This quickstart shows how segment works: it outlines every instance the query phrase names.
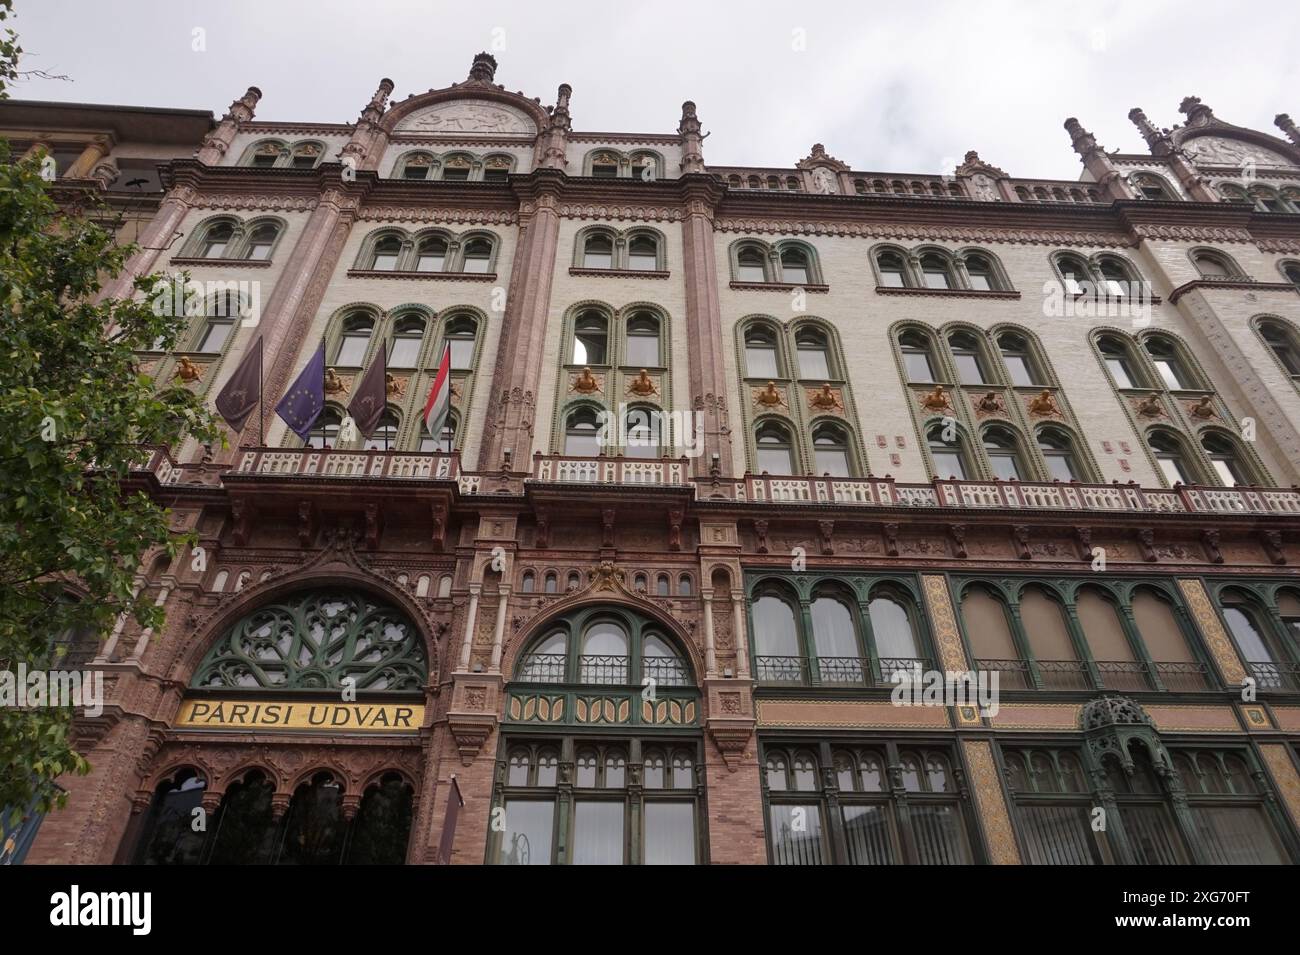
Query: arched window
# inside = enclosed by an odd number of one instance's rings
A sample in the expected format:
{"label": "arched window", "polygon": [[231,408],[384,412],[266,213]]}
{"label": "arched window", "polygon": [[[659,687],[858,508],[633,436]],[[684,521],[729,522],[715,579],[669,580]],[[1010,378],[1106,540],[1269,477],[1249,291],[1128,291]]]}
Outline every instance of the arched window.
{"label": "arched window", "polygon": [[774,422],[765,422],[759,426],[756,432],[757,464],[760,473],[766,473],[774,475],[791,475],[795,473],[791,442],[789,432],[781,425]]}
{"label": "arched window", "polygon": [[587,311],[580,314],[575,323],[572,363],[581,366],[604,365],[607,359],[608,325],[606,317],[596,311]]}
{"label": "arched window", "polygon": [[803,681],[803,670],[798,635],[793,608],[784,598],[771,594],[764,594],[752,602],[756,678],[766,681]]}
{"label": "arched window", "polygon": [[614,244],[612,239],[607,233],[596,233],[588,236],[584,242],[583,259],[583,268],[594,269],[611,269],[614,264]]}
{"label": "arched window", "polygon": [[892,251],[885,251],[878,254],[876,261],[882,287],[897,288],[911,287],[911,283],[902,254]]}
{"label": "arched window", "polygon": [[377,782],[366,789],[347,841],[346,862],[353,865],[394,865],[404,863],[412,818],[414,789],[396,773],[387,773]]}
{"label": "arched window", "polygon": [[598,434],[597,413],[593,408],[583,407],[570,412],[566,425],[564,454],[569,456],[586,457],[594,457],[600,453]]}
{"label": "arched window", "polygon": [[810,610],[814,653],[817,659],[817,671],[819,680],[824,683],[861,683],[864,679],[862,659],[852,615],[844,602],[836,596],[820,595],[812,601]]}
{"label": "arched window", "polygon": [[1065,482],[1081,480],[1079,469],[1073,448],[1073,442],[1067,434],[1059,429],[1050,427],[1043,427],[1037,431],[1037,441],[1047,466],[1048,471],[1053,479]]}
{"label": "arched window", "polygon": [[1110,298],[1125,298],[1129,293],[1129,288],[1133,280],[1130,269],[1119,260],[1112,257],[1103,257],[1098,264],[1098,271],[1101,278],[1101,284]]}
{"label": "arched window", "polygon": [[378,240],[374,245],[370,265],[370,269],[378,271],[393,271],[397,269],[400,257],[402,245],[401,239],[396,236],[387,236]]}
{"label": "arched window", "polygon": [[927,430],[927,441],[931,459],[937,476],[942,479],[966,480],[968,476],[964,455],[962,450],[960,433],[953,429],[952,441],[944,440],[945,426],[936,423]]}
{"label": "arched window", "polygon": [[618,156],[606,153],[600,153],[592,158],[591,172],[592,176],[598,178],[618,178]]}
{"label": "arched window", "polygon": [[957,368],[959,380],[963,384],[975,385],[988,383],[988,378],[980,351],[980,346],[974,335],[966,332],[953,332],[948,339],[952,355]]}
{"label": "arched window", "polygon": [[263,223],[255,228],[250,234],[244,256],[246,260],[263,261],[269,260],[280,228],[274,223]]}
{"label": "arched window", "polygon": [[1148,433],[1147,442],[1156,459],[1160,471],[1171,486],[1178,483],[1187,484],[1196,484],[1194,473],[1189,464],[1187,455],[1181,439],[1170,431],[1155,429]]}
{"label": "arched window", "polygon": [[548,594],[554,594],[558,592],[558,576],[552,571],[546,574],[544,580],[544,592]]}
{"label": "arched window", "polygon": [[755,283],[767,282],[765,263],[765,257],[762,250],[755,246],[744,246],[737,251],[737,281]]}
{"label": "arched window", "polygon": [[1027,342],[1022,336],[1009,332],[1005,332],[997,336],[998,346],[1011,383],[1013,386],[1038,387],[1043,383],[1042,377],[1037,371]]}
{"label": "arched window", "polygon": [[793,247],[782,250],[780,257],[782,276],[782,281],[787,284],[806,285],[810,283],[810,265],[807,251],[800,248]]}
{"label": "arched window", "polygon": [[1290,211],[1284,201],[1279,198],[1275,190],[1268,187],[1256,185],[1249,190],[1249,195],[1254,201],[1257,210],[1272,213],[1284,213]]}
{"label": "arched window", "polygon": [[462,271],[466,273],[483,274],[489,273],[491,269],[492,242],[485,238],[475,238],[464,244]]}
{"label": "arched window", "polygon": [[899,335],[899,344],[908,381],[914,383],[932,383],[936,381],[935,367],[931,357],[929,339],[918,331],[906,331]]}
{"label": "arched window", "polygon": [[576,591],[580,584],[580,575],[575,571],[571,571],[566,578],[566,591],[571,592]]}
{"label": "arched window", "polygon": [[272,806],[274,786],[261,771],[253,770],[228,788],[209,827],[213,832],[208,862],[213,865],[249,865],[268,864],[274,860],[277,849],[278,826],[274,819]]}
{"label": "arched window", "polygon": [[333,364],[344,367],[361,367],[368,349],[370,339],[374,329],[374,319],[367,315],[357,314],[345,319],[341,336]]}
{"label": "arched window", "polygon": [[928,253],[920,257],[921,271],[926,289],[951,289],[955,285],[947,257],[937,253]]}
{"label": "arched window", "polygon": [[448,242],[444,238],[435,236],[422,240],[419,246],[416,261],[416,272],[443,272],[447,260],[448,248]]}
{"label": "arched window", "polygon": [[339,864],[342,860],[346,827],[342,817],[342,791],[340,783],[328,772],[321,772],[297,788],[291,801],[285,820],[284,839],[280,848],[279,864],[314,865]]}
{"label": "arched window", "polygon": [[630,269],[636,271],[655,271],[659,268],[658,259],[658,242],[654,236],[646,234],[637,234],[630,239],[628,245],[628,264]]}
{"label": "arched window", "polygon": [[1258,604],[1245,593],[1230,589],[1224,591],[1220,598],[1224,619],[1238,649],[1258,687],[1266,690],[1289,689],[1295,684],[1287,665],[1288,659],[1275,636],[1265,623],[1266,618]]}
{"label": "arched window", "polygon": [[817,328],[804,326],[797,332],[795,339],[800,378],[825,381],[835,377],[831,372],[829,356],[829,347],[826,334]]}
{"label": "arched window", "polygon": [[446,344],[450,346],[450,368],[456,370],[472,370],[476,344],[477,324],[476,320],[469,316],[461,315],[448,320],[444,337]]}
{"label": "arched window", "polygon": [[1225,201],[1234,203],[1249,204],[1253,204],[1253,201],[1249,198],[1241,187],[1233,184],[1221,184],[1218,188]]}
{"label": "arched window", "polygon": [[1300,289],[1300,264],[1296,263],[1288,263],[1282,267],[1282,271],[1287,280]]}
{"label": "arched window", "polygon": [[220,259],[225,257],[234,237],[235,229],[233,222],[223,220],[215,223],[208,227],[201,245],[200,257],[211,259]]}
{"label": "arched window", "polygon": [[309,432],[305,443],[305,447],[322,449],[338,447],[338,435],[341,424],[341,416],[337,409],[326,407],[317,418]]}
{"label": "arched window", "polygon": [[294,146],[292,152],[291,167],[301,169],[313,169],[325,153],[319,143],[307,143],[299,143]]}
{"label": "arched window", "polygon": [[255,148],[249,164],[257,168],[269,168],[274,167],[279,163],[281,156],[287,154],[288,150],[282,143],[271,141],[258,144]]}
{"label": "arched window", "polygon": [[659,574],[656,579],[656,595],[663,597],[670,596],[670,582],[667,574]]}
{"label": "arched window", "polygon": [[887,591],[878,591],[869,602],[868,610],[874,643],[883,675],[902,669],[910,668],[912,663],[921,659],[918,640],[912,615],[902,597]]}
{"label": "arched window", "polygon": [[383,414],[374,432],[364,441],[363,450],[378,450],[383,451],[396,450],[399,427],[398,416],[391,409]]}
{"label": "arched window", "polygon": [[656,317],[647,313],[636,313],[627,322],[627,347],[626,364],[635,368],[653,368],[662,366],[660,338],[660,323]]}
{"label": "arched window", "polygon": [[1017,439],[1007,428],[995,426],[986,428],[983,433],[983,443],[995,477],[1003,480],[1014,481],[1023,480],[1026,474],[1020,458]]}
{"label": "arched window", "polygon": [[1252,483],[1235,442],[1225,434],[1217,432],[1205,432],[1201,438],[1201,443],[1219,480],[1224,486],[1233,487]]}
{"label": "arched window", "polygon": [[469,156],[462,155],[446,156],[442,163],[441,178],[445,181],[468,181],[471,177],[473,162]]}
{"label": "arched window", "polygon": [[206,781],[192,769],[186,769],[158,785],[136,850],[135,865],[193,865],[201,863],[206,839],[206,829],[195,832],[193,825],[195,810],[200,808],[206,786]]}
{"label": "arched window", "polygon": [[1112,336],[1105,336],[1097,340],[1097,345],[1105,365],[1118,388],[1132,388],[1141,387],[1141,380],[1135,372],[1135,365],[1126,343]]}
{"label": "arched window", "polygon": [[1272,352],[1287,375],[1295,379],[1300,378],[1300,338],[1291,326],[1275,321],[1263,320],[1257,322],[1255,327],[1264,343]]}
{"label": "arched window", "polygon": [[387,360],[387,366],[392,368],[407,369],[417,367],[426,327],[423,318],[407,316],[395,321],[391,350]]}
{"label": "arched window", "polygon": [[753,326],[745,332],[745,371],[748,378],[773,379],[781,377],[779,367],[775,334],[765,326]]}
{"label": "arched window", "polygon": [[1175,198],[1160,178],[1151,174],[1136,174],[1133,178],[1133,184],[1140,198],[1150,200],[1171,201]]}
{"label": "arched window", "polygon": [[966,269],[971,289],[979,291],[991,291],[998,290],[999,285],[997,275],[989,259],[981,255],[967,255],[965,259]]}
{"label": "arched window", "polygon": [[626,437],[624,449],[625,456],[640,458],[655,458],[660,455],[662,443],[662,416],[658,410],[650,407],[631,407],[625,412],[624,431]]}
{"label": "arched window", "polygon": [[1219,280],[1228,280],[1239,274],[1237,270],[1226,256],[1216,252],[1202,250],[1195,252],[1192,256],[1192,260],[1202,279],[1214,281]]}
{"label": "arched window", "polygon": [[847,434],[839,425],[823,421],[813,429],[813,447],[817,474],[821,475],[828,474],[833,477],[852,477]]}
{"label": "arched window", "polygon": [[526,593],[533,593],[535,590],[535,574],[531,571],[527,571],[522,575],[521,588],[521,592]]}
{"label": "arched window", "polygon": [[1148,336],[1143,343],[1165,387],[1171,390],[1186,390],[1196,386],[1179,356],[1177,346],[1170,340],[1156,336]]}
{"label": "arched window", "polygon": [[513,158],[507,155],[497,155],[486,158],[484,162],[483,180],[490,182],[507,182],[513,166]]}
{"label": "arched window", "polygon": [[1088,290],[1087,285],[1091,284],[1090,272],[1083,260],[1075,256],[1063,255],[1057,258],[1057,266],[1062,278],[1066,293],[1073,296],[1084,294]]}
{"label": "arched window", "polygon": [[207,301],[205,309],[205,325],[197,348],[198,352],[209,354],[218,354],[222,352],[234,330],[236,321],[240,313],[238,299],[232,292],[215,296]]}
{"label": "arched window", "polygon": [[691,596],[692,592],[692,581],[690,576],[686,574],[682,574],[679,578],[678,583],[678,596],[685,597]]}
{"label": "arched window", "polygon": [[433,157],[426,153],[414,153],[406,156],[402,164],[401,177],[408,180],[427,180],[433,167]]}
{"label": "arched window", "polygon": [[419,450],[425,453],[436,453],[451,454],[455,449],[455,444],[457,424],[454,414],[448,414],[445,420],[439,436],[435,439],[427,430],[425,425],[421,423],[421,440]]}

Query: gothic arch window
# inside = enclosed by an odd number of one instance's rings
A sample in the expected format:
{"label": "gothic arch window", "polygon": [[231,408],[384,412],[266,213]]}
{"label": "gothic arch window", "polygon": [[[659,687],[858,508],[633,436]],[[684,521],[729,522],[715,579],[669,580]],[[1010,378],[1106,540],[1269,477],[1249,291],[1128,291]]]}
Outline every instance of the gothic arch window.
{"label": "gothic arch window", "polygon": [[309,432],[304,446],[310,448],[325,449],[339,447],[338,436],[342,420],[342,414],[337,408],[327,405],[313,424]]}
{"label": "gothic arch window", "polygon": [[1051,478],[1062,482],[1079,481],[1084,479],[1072,436],[1061,427],[1045,426],[1039,428],[1036,433],[1037,443]]}
{"label": "gothic arch window", "polygon": [[908,288],[916,286],[908,267],[905,253],[900,250],[888,248],[875,252],[874,262],[880,286],[890,288]]}
{"label": "gothic arch window", "polygon": [[431,153],[421,151],[404,154],[395,165],[396,177],[408,180],[421,181],[430,179],[435,166],[435,159]]}
{"label": "gothic arch window", "polygon": [[898,342],[908,383],[933,383],[940,380],[936,373],[937,367],[930,334],[914,329],[908,329],[899,333]]}
{"label": "gothic arch window", "polygon": [[964,446],[964,440],[960,429],[954,426],[950,429],[940,421],[930,425],[926,431],[927,445],[935,476],[942,479],[968,480],[972,472],[969,466]]}
{"label": "gothic arch window", "polygon": [[348,316],[343,320],[341,333],[332,364],[338,366],[349,368],[359,368],[363,365],[375,327],[375,317],[365,313],[355,313]]}
{"label": "gothic arch window", "polygon": [[1004,331],[996,336],[997,347],[1010,384],[1017,387],[1038,387],[1045,384],[1047,380],[1041,369],[1038,357],[1026,336],[1018,332]]}
{"label": "gothic arch window", "polygon": [[815,460],[815,470],[818,475],[827,475],[846,478],[854,476],[848,433],[841,424],[833,422],[822,422],[814,426],[812,430],[813,453]]}
{"label": "gothic arch window", "polygon": [[1166,181],[1161,177],[1152,173],[1136,173],[1131,177],[1131,182],[1139,198],[1148,200],[1173,201],[1177,198]]}
{"label": "gothic arch window", "polygon": [[608,363],[609,318],[598,311],[589,309],[579,313],[574,325],[573,344],[571,351],[572,364],[580,366],[600,366]]}
{"label": "gothic arch window", "polygon": [[1279,263],[1279,268],[1286,280],[1300,290],[1300,262],[1290,261]]}
{"label": "gothic arch window", "polygon": [[769,276],[768,259],[765,248],[760,244],[752,242],[739,244],[735,249],[735,265],[734,269],[735,281],[750,283],[765,283],[771,280]]}
{"label": "gothic arch window", "polygon": [[1128,340],[1114,335],[1104,335],[1096,338],[1096,346],[1103,363],[1117,388],[1122,389],[1131,389],[1145,387],[1144,377],[1139,373],[1140,364],[1136,361]]}
{"label": "gothic arch window", "polygon": [[926,288],[943,290],[956,288],[956,283],[950,260],[946,254],[935,251],[929,251],[921,255],[919,259],[923,283]]}
{"label": "gothic arch window", "polygon": [[650,368],[663,367],[664,363],[661,351],[661,325],[659,319],[651,312],[636,312],[626,322],[626,346],[625,365],[634,368]]}
{"label": "gothic arch window", "polygon": [[426,321],[423,317],[407,315],[399,317],[394,321],[391,346],[387,361],[387,367],[399,369],[412,369],[418,367],[426,330]]}
{"label": "gothic arch window", "polygon": [[653,271],[662,270],[660,251],[661,244],[657,235],[647,232],[640,232],[629,235],[627,245],[627,268],[633,271]]}
{"label": "gothic arch window", "polygon": [[987,364],[979,338],[973,332],[963,331],[954,331],[949,334],[947,340],[958,374],[959,382],[968,385],[977,385],[989,383]]}
{"label": "gothic arch window", "polygon": [[1188,254],[1201,279],[1211,281],[1221,281],[1240,280],[1245,278],[1245,274],[1238,264],[1227,254],[1217,250],[1207,249],[1194,249]]}
{"label": "gothic arch window", "polygon": [[209,827],[211,833],[207,862],[213,865],[246,865],[269,864],[275,860],[280,826],[273,817],[274,785],[260,769],[248,772],[228,788]]}
{"label": "gothic arch window", "polygon": [[387,451],[396,449],[401,425],[400,413],[390,407],[382,415],[374,431],[370,436],[364,439],[363,450],[370,450]]}
{"label": "gothic arch window", "polygon": [[397,271],[402,254],[403,242],[401,237],[395,234],[380,237],[373,244],[368,263],[365,267],[374,271]]}
{"label": "gothic arch window", "polygon": [[1220,484],[1227,487],[1233,487],[1257,483],[1235,437],[1218,430],[1203,431],[1200,437],[1201,445],[1209,459],[1211,467]]}
{"label": "gothic arch window", "polygon": [[260,223],[250,225],[247,241],[242,251],[242,258],[254,261],[269,261],[277,241],[283,230],[279,223],[271,221],[265,221]]}
{"label": "gothic arch window", "polygon": [[426,684],[428,669],[422,635],[406,614],[394,606],[357,590],[328,589],[298,592],[249,612],[214,643],[193,675],[190,686],[197,689],[269,689],[287,691],[341,689],[350,685],[363,692],[420,692]]}
{"label": "gothic arch window", "polygon": [[1171,430],[1162,428],[1153,428],[1147,432],[1147,443],[1161,473],[1169,485],[1198,483],[1198,474],[1183,438]]}
{"label": "gothic arch window", "polygon": [[473,369],[477,345],[478,322],[474,317],[464,314],[458,314],[447,318],[443,338],[445,345],[450,346],[450,366],[452,370],[468,371]]}
{"label": "gothic arch window", "polygon": [[783,476],[795,474],[794,450],[790,432],[786,426],[774,421],[764,421],[755,428],[755,438],[757,453],[757,466],[760,473]]}
{"label": "gothic arch window", "polygon": [[206,789],[206,781],[198,772],[190,768],[185,768],[159,783],[155,792],[136,851],[134,862],[139,865],[193,865],[202,863],[207,838],[206,829],[196,832],[192,826]]}
{"label": "gothic arch window", "polygon": [[448,261],[450,245],[447,237],[443,235],[431,235],[419,239],[416,250],[415,271],[427,273],[443,272]]}
{"label": "gothic arch window", "polygon": [[1143,337],[1142,343],[1164,386],[1171,391],[1186,390],[1205,390],[1194,377],[1181,347],[1175,340],[1161,335],[1154,334]]}
{"label": "gothic arch window", "polygon": [[1243,589],[1227,588],[1220,592],[1219,599],[1222,615],[1239,653],[1259,689],[1271,691],[1296,689],[1300,672],[1300,667],[1288,651],[1285,641],[1274,628],[1271,616],[1257,599]]}
{"label": "gothic arch window", "polygon": [[1295,382],[1300,383],[1300,335],[1291,323],[1271,317],[1255,318],[1252,323],[1257,335],[1272,354],[1285,374]]}
{"label": "gothic arch window", "polygon": [[227,258],[235,239],[237,223],[233,220],[223,219],[211,222],[207,225],[198,246],[198,257],[208,259],[222,259]]}
{"label": "gothic arch window", "polygon": [[695,687],[694,675],[686,656],[658,623],[636,613],[598,608],[574,610],[556,621],[545,633],[526,648],[516,667],[516,681],[607,686],[639,686],[647,676],[659,687]]}
{"label": "gothic arch window", "polygon": [[581,406],[569,412],[566,421],[564,454],[568,456],[583,457],[594,457],[600,454],[599,428],[597,410],[591,407]]}
{"label": "gothic arch window", "polygon": [[1059,254],[1053,257],[1053,263],[1061,279],[1066,294],[1074,296],[1083,295],[1092,287],[1093,279],[1089,266],[1081,257],[1071,254]]}
{"label": "gothic arch window", "polygon": [[346,863],[354,865],[391,865],[400,864],[405,861],[413,814],[414,790],[397,772],[388,772],[367,787],[363,794],[359,808],[347,840]]}
{"label": "gothic arch window", "polygon": [[663,444],[662,423],[662,416],[658,409],[648,406],[632,406],[627,409],[624,416],[624,454],[629,457],[640,458],[658,458]]}
{"label": "gothic arch window", "polygon": [[984,428],[982,435],[983,445],[989,460],[994,478],[1010,481],[1020,481],[1029,477],[1020,451],[1018,438],[1009,427],[997,425]]}
{"label": "gothic arch window", "polygon": [[479,274],[489,274],[493,271],[496,243],[492,238],[485,236],[477,236],[462,239],[460,271],[464,273]]}
{"label": "gothic arch window", "polygon": [[795,332],[795,346],[800,379],[827,381],[841,377],[833,369],[828,337],[824,331],[815,326],[803,325]]}
{"label": "gothic arch window", "polygon": [[615,257],[615,242],[613,234],[602,230],[588,233],[584,241],[582,267],[590,269],[614,269]]}
{"label": "gothic arch window", "polygon": [[745,377],[755,379],[782,379],[777,333],[766,323],[753,323],[745,330],[744,337],[745,359]]}

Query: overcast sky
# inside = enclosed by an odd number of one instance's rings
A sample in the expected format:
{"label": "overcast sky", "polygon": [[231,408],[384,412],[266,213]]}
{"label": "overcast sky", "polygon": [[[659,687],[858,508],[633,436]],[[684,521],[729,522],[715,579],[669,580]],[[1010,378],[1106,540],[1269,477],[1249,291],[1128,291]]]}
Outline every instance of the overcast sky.
{"label": "overcast sky", "polygon": [[1073,114],[1110,150],[1146,151],[1126,112],[1138,105],[1161,127],[1183,120],[1176,107],[1185,95],[1199,95],[1222,120],[1273,132],[1276,112],[1300,113],[1300,9],[1281,1],[1238,13],[1220,3],[1117,0],[943,3],[920,0],[837,2],[675,0],[544,3],[537,0],[353,0],[232,0],[221,4],[194,0],[18,0],[14,23],[27,54],[24,67],[70,76],[72,82],[32,79],[11,91],[15,98],[205,109],[219,114],[250,84],[263,89],[257,119],[351,123],[384,75],[396,81],[395,99],[465,79],[473,54],[486,49],[498,58],[497,82],[552,104],[560,82],[570,83],[575,130],[673,132],[684,99],[694,99],[706,132],[705,161],[717,165],[791,166],[817,142],[859,171],[948,172],[970,148],[1014,176],[1077,179],[1080,168],[1061,123]]}

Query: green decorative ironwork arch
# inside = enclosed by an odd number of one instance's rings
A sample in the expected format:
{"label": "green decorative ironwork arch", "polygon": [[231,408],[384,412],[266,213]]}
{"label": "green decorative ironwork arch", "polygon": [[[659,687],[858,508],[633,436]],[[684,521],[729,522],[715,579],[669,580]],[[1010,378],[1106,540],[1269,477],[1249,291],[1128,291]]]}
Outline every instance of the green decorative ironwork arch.
{"label": "green decorative ironwork arch", "polygon": [[191,682],[191,688],[306,690],[336,689],[350,685],[359,691],[406,692],[421,690],[427,680],[427,659],[420,632],[404,611],[356,590],[315,590],[291,594],[282,600],[257,608],[232,626],[207,653]]}

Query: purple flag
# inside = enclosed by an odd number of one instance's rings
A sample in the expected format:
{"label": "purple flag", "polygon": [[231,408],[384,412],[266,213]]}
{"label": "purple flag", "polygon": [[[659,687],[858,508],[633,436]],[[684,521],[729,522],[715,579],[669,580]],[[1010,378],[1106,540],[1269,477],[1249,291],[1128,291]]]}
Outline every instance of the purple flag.
{"label": "purple flag", "polygon": [[301,439],[306,440],[313,425],[323,409],[325,404],[324,389],[325,351],[323,342],[276,407],[276,412]]}
{"label": "purple flag", "polygon": [[362,436],[368,440],[378,426],[386,409],[386,350],[382,342],[370,367],[362,377],[348,406],[348,413],[352,418]]}
{"label": "purple flag", "polygon": [[263,363],[263,339],[259,337],[215,399],[215,407],[233,431],[240,432],[251,414],[259,405],[261,398]]}

